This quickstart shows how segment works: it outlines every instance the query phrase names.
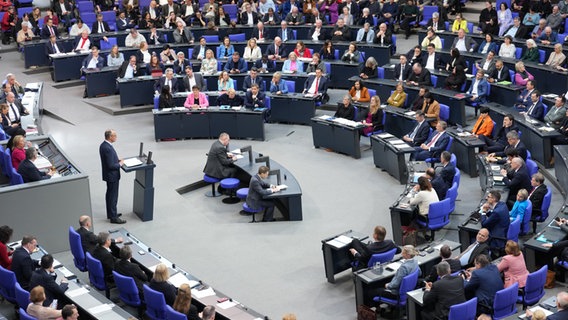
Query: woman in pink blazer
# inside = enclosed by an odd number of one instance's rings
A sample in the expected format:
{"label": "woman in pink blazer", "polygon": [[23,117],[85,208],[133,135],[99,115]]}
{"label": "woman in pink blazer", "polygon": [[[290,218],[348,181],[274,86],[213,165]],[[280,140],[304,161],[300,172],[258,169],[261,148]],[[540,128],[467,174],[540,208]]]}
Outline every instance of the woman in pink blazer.
{"label": "woman in pink blazer", "polygon": [[185,107],[189,109],[208,108],[209,104],[208,100],[205,94],[200,92],[199,88],[197,86],[193,86],[192,89],[192,93],[189,94],[184,104]]}
{"label": "woman in pink blazer", "polygon": [[506,244],[505,249],[506,255],[502,259],[498,266],[499,271],[504,273],[504,287],[506,288],[518,282],[520,288],[524,288],[526,283],[527,278],[529,274],[528,270],[527,270],[523,254],[522,254],[517,243],[509,239]]}

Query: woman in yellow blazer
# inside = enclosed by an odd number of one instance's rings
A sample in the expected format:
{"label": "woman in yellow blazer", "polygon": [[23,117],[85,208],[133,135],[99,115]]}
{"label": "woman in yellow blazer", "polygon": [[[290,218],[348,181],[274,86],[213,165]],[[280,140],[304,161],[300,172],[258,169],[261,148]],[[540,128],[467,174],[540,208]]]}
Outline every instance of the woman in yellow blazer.
{"label": "woman in yellow blazer", "polygon": [[433,98],[433,94],[429,92],[427,92],[424,96],[424,101],[422,111],[423,112],[425,117],[428,118],[432,119],[436,119],[437,120],[429,121],[431,126],[431,127],[435,128],[437,124],[437,122],[441,119],[439,118],[440,112],[440,104]]}
{"label": "woman in yellow blazer", "polygon": [[395,90],[388,99],[387,102],[388,105],[396,107],[403,107],[404,103],[406,99],[406,94],[403,90],[403,86],[402,83],[398,83],[396,86]]}
{"label": "woman in yellow blazer", "polygon": [[464,19],[461,13],[457,13],[451,30],[453,32],[457,32],[461,29],[465,29],[463,30],[467,33],[471,32],[470,31],[467,26],[467,20]]}
{"label": "woman in yellow blazer", "polygon": [[361,80],[357,80],[349,91],[350,96],[351,96],[353,101],[356,102],[369,102],[370,100],[370,95],[367,88],[364,85]]}

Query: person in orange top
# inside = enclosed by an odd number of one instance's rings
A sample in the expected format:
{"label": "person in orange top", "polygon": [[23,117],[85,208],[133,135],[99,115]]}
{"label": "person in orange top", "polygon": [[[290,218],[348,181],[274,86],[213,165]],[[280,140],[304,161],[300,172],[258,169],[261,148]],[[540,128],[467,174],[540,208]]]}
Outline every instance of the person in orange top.
{"label": "person in orange top", "polygon": [[351,95],[353,101],[358,102],[369,102],[370,100],[370,95],[367,88],[364,85],[361,80],[356,80],[354,83],[353,87],[349,90],[349,94]]}
{"label": "person in orange top", "polygon": [[435,128],[437,124],[440,119],[439,114],[440,116],[440,105],[434,98],[432,93],[431,92],[427,92],[424,96],[424,101],[422,111],[432,127]]}
{"label": "person in orange top", "polygon": [[491,138],[494,125],[493,121],[489,115],[489,107],[480,107],[480,115],[477,120],[472,130],[472,134],[479,136],[483,135]]}

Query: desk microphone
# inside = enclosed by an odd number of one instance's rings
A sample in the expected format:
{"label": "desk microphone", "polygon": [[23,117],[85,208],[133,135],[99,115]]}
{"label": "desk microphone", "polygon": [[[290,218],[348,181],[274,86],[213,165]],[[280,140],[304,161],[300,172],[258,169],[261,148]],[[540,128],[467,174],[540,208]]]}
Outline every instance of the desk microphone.
{"label": "desk microphone", "polygon": [[172,269],[176,269],[176,267],[175,263],[172,263]]}
{"label": "desk microphone", "polygon": [[148,247],[147,251],[151,253],[152,251],[151,247]]}

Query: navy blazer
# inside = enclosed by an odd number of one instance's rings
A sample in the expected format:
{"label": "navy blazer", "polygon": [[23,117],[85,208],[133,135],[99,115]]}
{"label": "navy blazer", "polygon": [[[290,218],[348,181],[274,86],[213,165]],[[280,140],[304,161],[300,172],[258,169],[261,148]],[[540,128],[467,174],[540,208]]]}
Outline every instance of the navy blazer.
{"label": "navy blazer", "polygon": [[17,171],[22,177],[24,183],[37,181],[42,180],[48,179],[52,178],[44,172],[39,171],[37,167],[30,160],[26,159],[21,162],[19,166]]}
{"label": "navy blazer", "polygon": [[[274,72],[276,67],[275,63],[273,60],[269,60],[265,63],[267,64],[267,68],[266,70],[270,72]],[[261,68],[262,70],[263,64],[262,59],[258,59],[258,60],[254,62],[254,67],[255,67],[260,70]]]}
{"label": "navy blazer", "polygon": [[[430,132],[430,127],[429,123],[425,120],[424,120],[418,129],[418,130],[414,137],[413,141],[413,145],[415,146],[419,146],[425,142],[429,138]],[[414,130],[415,129],[407,134],[410,138],[410,136]]]}
{"label": "navy blazer", "polygon": [[[273,44],[269,44],[271,45],[268,45],[266,50],[265,53],[267,56],[274,55],[275,55],[275,45]],[[288,53],[286,49],[286,46],[282,43],[279,48],[279,53],[278,51],[279,56],[283,57],[287,57]]]}
{"label": "navy blazer", "polygon": [[[272,37],[269,29],[265,27],[263,30],[263,39],[268,40],[272,39]],[[257,25],[253,28],[253,30],[250,37],[248,38],[254,38],[259,39],[260,35]]]}
{"label": "navy blazer", "polygon": [[253,209],[257,209],[261,207],[261,202],[264,196],[271,194],[273,192],[268,188],[270,188],[270,184],[261,179],[259,175],[257,174],[251,178],[249,185],[249,191],[246,200],[247,205]]}
{"label": "navy blazer", "polygon": [[[509,149],[516,149],[519,155],[522,159],[526,161],[527,157],[527,149],[523,142],[519,141],[516,147],[507,144],[502,152],[496,152],[495,155],[504,159],[506,158],[506,151]],[[501,164],[505,163],[505,160],[504,160],[497,162]]]}
{"label": "navy blazer", "polygon": [[111,182],[115,182],[120,180],[120,166],[119,159],[115,150],[111,144],[105,140],[101,144],[99,150],[102,167],[102,177],[103,181]]}
{"label": "navy blazer", "polygon": [[[510,222],[509,215],[509,210],[504,202],[501,201],[496,204],[495,208],[491,210],[487,213],[487,217],[483,219],[482,226],[483,228],[487,228],[490,232],[491,239],[490,246],[493,248],[503,248],[505,244],[505,241]],[[502,239],[496,239],[497,237]]]}
{"label": "navy blazer", "polygon": [[[42,39],[49,39],[51,34],[47,26],[48,25],[44,25],[41,31],[40,35]],[[56,38],[59,38],[59,33],[57,29],[57,26],[53,26],[53,31]]]}
{"label": "navy blazer", "polygon": [[[477,94],[478,98],[477,100],[481,103],[486,103],[487,101],[487,97],[489,90],[489,82],[484,78],[482,78],[478,83]],[[473,90],[473,86],[475,82],[475,78],[473,79],[472,80],[472,85],[471,83],[469,90],[466,92],[470,95],[472,95]]]}
{"label": "navy blazer", "polygon": [[29,290],[29,284],[32,274],[35,269],[39,264],[37,260],[32,260],[30,255],[26,249],[22,247],[18,247],[14,252],[12,256],[12,261],[11,270],[15,275],[18,282],[24,289]]}
{"label": "navy blazer", "polygon": [[40,268],[34,271],[31,278],[29,286],[33,288],[39,285],[43,287],[45,291],[46,301],[45,299],[42,306],[49,307],[55,298],[61,300],[64,296],[65,291],[69,288],[67,283],[62,283],[58,285],[55,280],[56,280],[56,275],[52,275],[47,273],[45,269]]}
{"label": "navy blazer", "polygon": [[[49,42],[46,43],[45,47],[45,51],[46,55],[48,55],[55,54],[56,52],[54,47],[50,40]],[[59,44],[56,43],[60,53],[65,53],[66,51],[63,45]]]}
{"label": "navy blazer", "polygon": [[485,267],[473,270],[470,280],[466,282],[464,289],[468,299],[474,297],[474,296],[478,298],[478,304],[482,304],[490,306],[493,306],[493,300],[497,291],[502,290],[504,286],[497,266],[490,264]]}
{"label": "navy blazer", "polygon": [[[328,84],[328,81],[326,77],[322,76],[318,84],[318,94],[322,94],[326,93]],[[312,76],[309,76],[305,83],[304,87],[304,91],[307,92],[311,87],[316,78],[316,76],[314,75],[310,75]]]}
{"label": "navy blazer", "polygon": [[235,63],[232,58],[229,58],[229,59],[225,65],[223,70],[229,72],[234,69],[238,69],[240,72],[241,73],[246,73],[247,71],[247,65],[244,59],[243,58],[239,58],[239,61]]}
{"label": "navy blazer", "polygon": [[[395,65],[394,70],[394,78],[395,80],[399,80],[400,79],[401,67],[402,67],[400,63],[399,63]],[[403,75],[403,80],[406,80],[412,70],[411,65],[408,63],[406,63],[404,68]]]}
{"label": "navy blazer", "polygon": [[441,168],[443,169],[440,171],[440,175],[443,180],[446,184],[448,188],[451,188],[455,174],[455,168],[453,164],[449,163],[445,166]]}
{"label": "navy blazer", "polygon": [[[430,147],[430,152],[432,157],[439,157],[440,154],[446,149],[450,139],[449,135],[444,131],[441,135],[436,141],[434,145],[435,146]],[[423,143],[427,145],[434,137],[435,137],[438,132],[437,131],[433,131],[429,138]]]}
{"label": "navy blazer", "polygon": [[180,64],[180,62],[177,58],[174,62],[174,73],[182,75],[185,74],[185,67],[187,66],[191,66],[190,62],[188,59],[184,59],[183,62],[183,64]]}
{"label": "navy blazer", "polygon": [[546,320],[563,320],[568,319],[568,309],[567,309],[560,311],[551,315],[547,316]]}
{"label": "navy blazer", "polygon": [[[159,92],[160,94],[164,84],[165,86],[166,77],[162,77],[157,81],[155,82],[154,86],[154,90]],[[170,92],[173,94],[178,92],[179,88],[178,83],[178,79],[174,77],[171,80],[171,85]],[[191,88],[189,88],[188,91],[191,91]]]}
{"label": "navy blazer", "polygon": [[[82,67],[83,69],[87,69],[88,66],[93,56],[92,57],[92,53],[90,53],[82,62]],[[97,58],[97,61],[96,68],[100,69],[104,67],[105,63],[105,59],[103,58],[99,55]]]}
{"label": "navy blazer", "polygon": [[[94,21],[91,28],[91,33],[94,34],[103,33],[102,30],[99,30],[99,23],[98,21]],[[110,32],[111,30],[107,22],[106,21],[102,21],[103,27],[105,32]]]}
{"label": "navy blazer", "polygon": [[544,105],[540,100],[529,114],[529,112],[528,112],[532,105],[532,103],[529,103],[527,106],[527,114],[531,117],[535,119],[540,121],[544,121],[545,112],[544,111]]}
{"label": "navy blazer", "polygon": [[[291,28],[286,28],[286,34],[287,40],[285,41],[293,41],[294,39],[294,37],[293,32]],[[282,28],[279,28],[277,32],[277,36],[281,38],[284,42],[283,32]]]}
{"label": "navy blazer", "polygon": [[246,108],[254,109],[255,108],[264,108],[266,99],[265,94],[261,91],[259,91],[257,95],[256,100],[253,100],[252,91],[247,91],[245,95],[244,104]]}
{"label": "navy blazer", "polygon": [[[248,75],[244,78],[243,89],[243,91],[246,91],[252,87],[252,82],[251,77],[252,76]],[[263,79],[261,76],[257,75],[255,82],[259,87],[260,91],[266,91],[265,84]]]}
{"label": "navy blazer", "polygon": [[532,188],[530,180],[531,180],[526,165],[521,166],[516,172],[512,170],[508,171],[506,177],[503,178],[503,181],[508,188],[509,186],[509,194],[507,200],[510,201],[515,202],[517,193],[521,189],[525,189],[530,192]]}

